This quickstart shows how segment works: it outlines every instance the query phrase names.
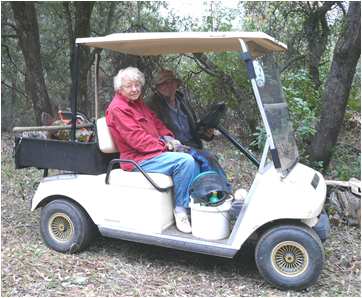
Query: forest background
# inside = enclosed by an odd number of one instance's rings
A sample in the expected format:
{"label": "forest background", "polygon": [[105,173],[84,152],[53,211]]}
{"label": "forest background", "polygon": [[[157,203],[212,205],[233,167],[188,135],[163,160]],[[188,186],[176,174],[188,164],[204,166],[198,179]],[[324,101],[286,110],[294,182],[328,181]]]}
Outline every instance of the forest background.
{"label": "forest background", "polygon": [[[314,286],[301,292],[279,290],[267,284],[259,275],[251,252],[243,250],[234,259],[229,260],[102,237],[98,238],[86,251],[79,254],[62,254],[49,249],[44,245],[39,232],[40,210],[30,211],[29,204],[43,173],[35,168],[14,170],[14,135],[11,131],[14,126],[39,126],[42,111],[56,116],[58,110],[68,109],[72,83],[71,72],[75,37],[100,36],[118,32],[237,31],[262,31],[287,44],[288,52],[277,55],[285,99],[288,103],[302,162],[322,171],[328,179],[347,180],[352,177],[360,178],[360,129],[361,77],[360,54],[361,2],[296,2],[233,2],[234,6],[226,5],[226,1],[167,1],[31,2],[11,2],[1,1],[1,144],[2,148],[1,173],[2,182],[1,215],[1,297],[39,296],[50,297],[149,296],[236,297],[243,296],[361,297],[361,228],[332,220],[330,238],[324,243],[326,260],[320,279]],[[113,95],[113,77],[119,69],[131,65],[139,67],[146,75],[146,97],[150,92],[154,72],[163,67],[175,69],[195,98],[191,103],[200,117],[212,102],[225,100],[229,109],[222,125],[252,150],[256,156],[260,156],[265,137],[245,68],[237,53],[193,55],[175,55],[164,57],[139,57],[102,50],[100,54],[99,95],[103,110]],[[221,136],[217,136],[205,145],[217,154],[234,188],[251,186],[257,168]],[[94,64],[97,51],[85,49],[81,53],[80,101],[78,108],[90,118],[94,117]],[[192,9],[193,17],[185,15],[185,11]],[[202,13],[196,18],[197,7]]]}
{"label": "forest background", "polygon": [[[69,2],[1,2],[1,73],[1,131],[9,131],[15,126],[41,125],[41,112],[47,112],[55,117],[57,111],[69,108],[69,98],[72,84],[71,73],[74,51],[74,41],[76,37],[101,36],[117,32],[238,31],[262,31],[287,44],[289,50],[278,57],[285,97],[288,102],[302,161],[337,179],[360,178],[360,13],[360,3],[339,1],[319,2],[241,2],[233,7],[225,6],[222,1],[201,1],[202,13],[198,19],[179,15],[169,7],[173,4],[167,1]],[[164,57],[140,57],[107,51],[84,48],[81,52],[80,99],[78,108],[90,118],[94,117],[94,61],[97,53],[101,53],[99,83],[99,95],[103,109],[112,98],[113,92],[112,79],[119,69],[131,65],[139,67],[146,75],[146,96],[151,90],[151,83],[155,72],[164,67],[174,69],[197,100],[191,103],[200,116],[212,102],[222,99],[227,102],[229,113],[224,125],[254,151],[259,152],[263,145],[265,136],[247,78],[245,67],[238,57],[238,53],[173,55]]]}

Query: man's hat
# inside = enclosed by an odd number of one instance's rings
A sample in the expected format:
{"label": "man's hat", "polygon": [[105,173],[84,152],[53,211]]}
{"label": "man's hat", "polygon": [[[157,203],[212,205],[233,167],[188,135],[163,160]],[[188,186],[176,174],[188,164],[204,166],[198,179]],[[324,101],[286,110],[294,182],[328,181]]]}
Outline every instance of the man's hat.
{"label": "man's hat", "polygon": [[182,83],[182,81],[176,77],[175,73],[171,70],[163,69],[156,74],[154,80],[154,85],[157,86],[166,82],[167,81],[176,81],[178,84],[179,87]]}

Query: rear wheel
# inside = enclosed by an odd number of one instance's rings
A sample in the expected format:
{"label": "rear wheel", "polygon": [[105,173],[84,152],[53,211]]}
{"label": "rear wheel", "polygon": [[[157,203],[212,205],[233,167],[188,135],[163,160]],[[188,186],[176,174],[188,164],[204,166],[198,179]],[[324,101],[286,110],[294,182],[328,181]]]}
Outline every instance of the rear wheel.
{"label": "rear wheel", "polygon": [[286,289],[304,289],[310,286],[316,282],[322,270],[324,262],[324,250],[321,242],[317,234],[310,228],[306,226],[291,225],[280,225],[271,228],[264,233],[259,240],[255,250],[255,256],[256,264],[260,273],[265,279],[265,280],[279,288]]}
{"label": "rear wheel", "polygon": [[47,246],[59,252],[65,252],[74,253],[82,250],[88,246],[94,233],[94,224],[84,210],[76,204],[64,199],[57,199],[44,206],[41,211],[40,228],[41,234],[44,241]]}

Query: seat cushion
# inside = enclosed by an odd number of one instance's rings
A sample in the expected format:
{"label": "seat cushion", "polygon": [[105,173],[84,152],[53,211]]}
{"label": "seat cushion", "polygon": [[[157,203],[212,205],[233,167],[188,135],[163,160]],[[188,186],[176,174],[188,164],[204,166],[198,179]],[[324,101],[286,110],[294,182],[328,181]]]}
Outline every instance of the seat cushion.
{"label": "seat cushion", "polygon": [[[109,184],[113,185],[117,185],[126,187],[145,188],[151,188],[156,190],[141,172],[130,172],[119,169],[116,169],[111,171],[109,178]],[[171,177],[164,174],[158,173],[147,173],[155,183],[159,186],[163,188],[171,187],[173,186],[173,182]]]}

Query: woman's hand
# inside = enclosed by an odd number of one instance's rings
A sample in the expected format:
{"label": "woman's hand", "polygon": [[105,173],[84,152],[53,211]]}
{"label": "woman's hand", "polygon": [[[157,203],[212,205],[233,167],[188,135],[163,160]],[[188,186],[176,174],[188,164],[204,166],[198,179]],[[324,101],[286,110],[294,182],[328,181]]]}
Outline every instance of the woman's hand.
{"label": "woman's hand", "polygon": [[175,139],[170,139],[166,141],[166,145],[168,150],[170,151],[174,151],[175,147],[181,144],[181,142]]}

